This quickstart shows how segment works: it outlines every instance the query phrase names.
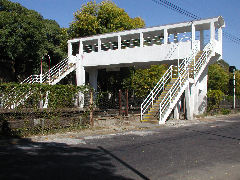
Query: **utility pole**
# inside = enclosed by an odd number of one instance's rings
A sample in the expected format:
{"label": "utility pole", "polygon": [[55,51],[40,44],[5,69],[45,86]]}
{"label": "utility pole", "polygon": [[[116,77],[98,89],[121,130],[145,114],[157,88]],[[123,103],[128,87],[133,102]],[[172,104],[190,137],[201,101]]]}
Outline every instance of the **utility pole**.
{"label": "utility pole", "polygon": [[92,128],[94,125],[93,112],[93,90],[90,90],[90,107],[89,105],[90,112],[89,116],[90,120],[90,124]]}
{"label": "utility pole", "polygon": [[233,109],[237,108],[236,107],[236,103],[235,90],[235,75],[236,67],[234,66],[229,66],[229,72],[233,73]]}

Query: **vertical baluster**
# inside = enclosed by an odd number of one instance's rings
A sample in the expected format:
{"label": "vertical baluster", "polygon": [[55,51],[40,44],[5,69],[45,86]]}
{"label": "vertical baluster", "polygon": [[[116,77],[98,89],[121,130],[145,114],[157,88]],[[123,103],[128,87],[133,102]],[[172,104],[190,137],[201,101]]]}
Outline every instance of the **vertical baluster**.
{"label": "vertical baluster", "polygon": [[162,119],[162,115],[161,106],[161,102],[159,105],[159,124]]}
{"label": "vertical baluster", "polygon": [[194,57],[193,68],[193,77],[195,80],[195,66],[196,56]]}
{"label": "vertical baluster", "polygon": [[153,96],[153,90],[151,93],[152,102],[152,106],[154,101]]}

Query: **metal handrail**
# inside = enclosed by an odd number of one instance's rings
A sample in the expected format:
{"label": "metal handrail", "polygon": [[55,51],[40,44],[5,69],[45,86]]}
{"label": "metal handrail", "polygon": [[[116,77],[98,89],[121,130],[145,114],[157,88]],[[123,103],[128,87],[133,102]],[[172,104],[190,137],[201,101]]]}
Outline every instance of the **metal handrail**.
{"label": "metal handrail", "polygon": [[203,66],[203,65],[207,63],[207,60],[212,51],[214,47],[214,42],[211,42],[207,44],[203,50],[203,53],[202,54],[196,63],[194,69],[194,79],[197,76],[200,71],[200,70]]}
{"label": "metal handrail", "polygon": [[[195,62],[195,57],[197,52],[194,50],[193,49],[192,54],[181,63],[179,76],[167,93],[163,98],[159,105],[159,121],[163,121],[163,116],[167,109],[168,107],[169,109],[174,100],[180,91],[180,88],[186,83],[189,78],[189,66],[192,61],[194,61],[194,77],[195,79],[197,74],[200,70],[203,66],[203,65],[207,63],[209,56],[214,47],[214,45],[210,42],[211,43],[207,44],[203,51],[203,52],[198,61],[199,62]],[[197,73],[195,73],[196,70]],[[197,66],[197,70],[196,68]]]}
{"label": "metal handrail", "polygon": [[[150,92],[147,97],[146,97],[141,105],[141,120],[143,119],[143,115],[150,107],[154,102],[158,96],[159,93],[163,91],[167,83],[170,82],[173,76],[173,65],[171,65],[154,87]],[[175,46],[171,49],[169,54],[171,54],[177,49],[179,45],[182,41],[187,39],[191,39],[190,37],[186,37],[186,33],[184,33],[183,37],[180,39],[178,43],[175,43]]]}
{"label": "metal handrail", "polygon": [[[65,58],[65,59],[61,61],[50,69],[49,71],[43,74],[37,75],[31,75],[22,81],[20,84],[25,84],[25,83],[29,84],[40,83],[47,83],[52,84],[56,79],[61,77],[63,74],[65,72],[71,68],[73,67],[68,65],[72,64],[70,63],[68,58]],[[1,102],[2,101],[6,103],[3,103],[3,108],[4,106],[8,107],[9,106],[14,108],[16,107],[26,100],[31,94],[31,92],[30,91],[25,93],[25,92],[17,96],[16,95],[15,89],[14,87],[10,93],[9,92],[7,97],[1,98]],[[11,103],[11,105],[7,103],[10,99]],[[54,79],[50,77],[53,77],[56,76]]]}
{"label": "metal handrail", "polygon": [[163,90],[165,86],[166,82],[168,82],[172,77],[172,69],[173,65],[172,64],[166,72],[165,72],[163,76],[158,82],[153,89],[145,99],[141,105],[141,118],[142,120],[142,115],[146,112],[148,108],[152,103],[153,106],[153,103],[157,96],[159,92]]}

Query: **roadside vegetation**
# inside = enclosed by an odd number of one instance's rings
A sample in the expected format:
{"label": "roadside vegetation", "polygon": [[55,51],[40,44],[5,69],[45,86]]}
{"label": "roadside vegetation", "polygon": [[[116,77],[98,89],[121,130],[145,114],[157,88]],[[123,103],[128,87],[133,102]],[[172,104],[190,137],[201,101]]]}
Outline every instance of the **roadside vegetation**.
{"label": "roadside vegetation", "polygon": [[[40,68],[41,60],[43,60],[43,72],[47,72],[49,68],[61,61],[67,56],[67,40],[73,38],[140,28],[144,27],[145,23],[143,19],[139,17],[130,17],[125,10],[118,7],[112,1],[103,1],[99,3],[91,1],[82,6],[78,11],[74,13],[74,19],[67,28],[61,28],[56,21],[43,18],[43,16],[34,10],[30,10],[22,6],[18,3],[14,3],[8,0],[0,0],[0,94],[2,98],[7,94],[11,93],[20,98],[26,92],[32,92],[28,101],[14,111],[0,113],[0,121],[7,123],[21,118],[23,125],[20,130],[17,126],[17,134],[31,134],[52,131],[63,128],[76,127],[81,128],[89,123],[86,119],[88,119],[90,106],[78,116],[73,118],[72,123],[63,125],[59,123],[63,118],[67,119],[69,116],[63,113],[61,109],[74,107],[74,96],[79,92],[85,93],[84,87],[75,87],[75,82],[74,73],[67,77],[59,84],[72,84],[70,85],[56,85],[52,86],[46,85],[19,85],[18,83],[30,75],[40,73]],[[143,69],[127,68],[120,72],[108,73],[105,72],[99,73],[99,77],[105,79],[99,83],[99,89],[103,92],[109,92],[118,93],[120,89],[129,89],[129,97],[135,96],[139,98],[144,98],[155,85],[167,69],[169,65],[154,65]],[[211,113],[219,112],[223,114],[230,113],[229,107],[222,107],[221,102],[228,102],[230,105],[233,100],[233,94],[232,75],[229,71],[229,66],[223,59],[209,66],[208,77],[208,106],[207,111]],[[49,106],[48,110],[38,110],[39,102],[44,101],[42,98],[47,92],[51,92],[49,95]],[[236,96],[240,98],[240,71],[236,70]],[[50,61],[44,59],[45,54],[51,56]],[[43,119],[48,119],[47,124],[43,125]],[[25,110],[30,107],[32,112]],[[31,122],[25,117],[31,117]]]}

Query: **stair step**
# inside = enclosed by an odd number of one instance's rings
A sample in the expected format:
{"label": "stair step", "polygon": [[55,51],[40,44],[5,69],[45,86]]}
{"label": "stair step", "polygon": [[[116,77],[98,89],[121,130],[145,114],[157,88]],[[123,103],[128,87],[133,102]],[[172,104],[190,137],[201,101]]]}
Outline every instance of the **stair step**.
{"label": "stair step", "polygon": [[155,119],[149,120],[143,120],[145,119],[141,120],[141,122],[146,122],[150,123],[157,124],[159,121]]}

